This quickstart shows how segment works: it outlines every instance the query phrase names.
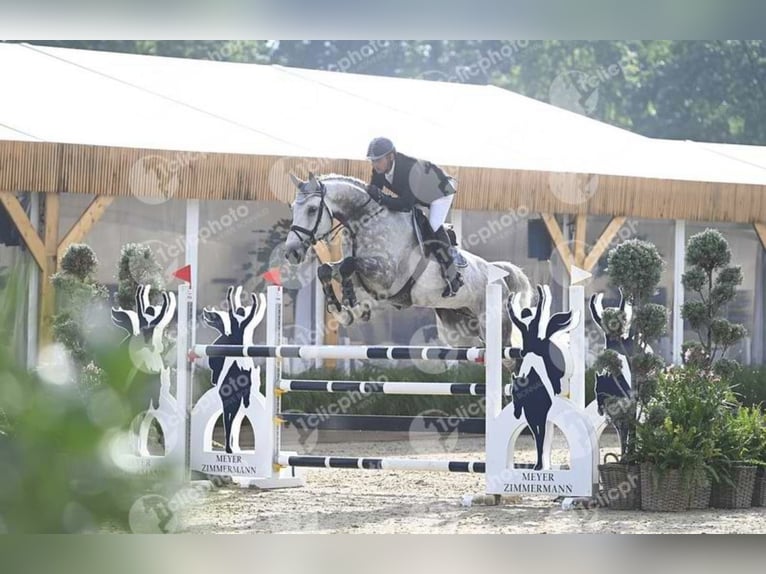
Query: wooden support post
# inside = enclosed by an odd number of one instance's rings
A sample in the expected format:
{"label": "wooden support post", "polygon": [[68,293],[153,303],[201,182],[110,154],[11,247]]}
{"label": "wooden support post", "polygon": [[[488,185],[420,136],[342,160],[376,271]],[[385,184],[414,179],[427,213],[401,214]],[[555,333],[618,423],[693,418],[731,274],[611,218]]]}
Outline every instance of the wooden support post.
{"label": "wooden support post", "polygon": [[575,265],[582,268],[584,265],[586,255],[585,250],[586,245],[587,215],[583,214],[579,214],[576,216],[575,239],[575,256],[574,254]]}
{"label": "wooden support post", "polygon": [[50,280],[51,275],[56,272],[58,261],[58,243],[60,206],[58,193],[45,193],[45,217],[44,242],[45,258],[44,265],[41,269],[41,304],[39,338],[40,348],[52,342],[52,319],[55,312],[55,291]]}
{"label": "wooden support post", "polygon": [[756,222],[758,223],[754,223],[754,227],[757,234],[761,242],[763,248],[766,249],[766,223]]}
{"label": "wooden support post", "polygon": [[59,264],[67,248],[71,245],[82,241],[100,219],[108,207],[113,203],[116,198],[108,196],[97,196],[91,203],[80,218],[67,233],[62,241],[58,244],[57,255],[57,262]]}
{"label": "wooden support post", "polygon": [[17,198],[12,192],[4,191],[0,191],[0,202],[5,208],[11,219],[16,226],[22,239],[39,267],[43,269],[45,262],[45,251],[43,243],[39,236],[37,231],[28,218],[24,209]]}
{"label": "wooden support post", "polygon": [[623,216],[613,218],[599,238],[595,245],[584,261],[582,268],[586,271],[591,271],[608,248],[612,240],[625,222],[627,218]]}
{"label": "wooden support post", "polygon": [[567,273],[571,275],[571,268],[574,263],[574,257],[569,247],[569,244],[564,239],[562,231],[553,215],[549,214],[541,214],[549,233],[561,258]]}

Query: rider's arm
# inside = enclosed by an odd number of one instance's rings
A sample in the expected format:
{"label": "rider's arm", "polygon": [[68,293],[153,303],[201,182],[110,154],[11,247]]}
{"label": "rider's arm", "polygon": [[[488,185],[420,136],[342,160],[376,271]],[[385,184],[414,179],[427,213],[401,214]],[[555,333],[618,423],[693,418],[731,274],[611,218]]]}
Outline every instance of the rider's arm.
{"label": "rider's arm", "polygon": [[407,212],[405,211],[411,211],[413,206],[406,200],[402,198],[398,197],[393,197],[383,193],[381,193],[378,201],[390,210]]}

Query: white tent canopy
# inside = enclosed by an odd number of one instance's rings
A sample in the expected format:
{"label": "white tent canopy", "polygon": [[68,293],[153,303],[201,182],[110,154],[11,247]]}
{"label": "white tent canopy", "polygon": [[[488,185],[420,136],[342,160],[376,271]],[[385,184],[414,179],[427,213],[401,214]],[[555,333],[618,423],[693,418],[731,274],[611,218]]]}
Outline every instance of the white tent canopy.
{"label": "white tent canopy", "polygon": [[[15,44],[0,44],[0,73],[5,87],[0,93],[0,139],[202,152],[363,159],[369,139],[380,134],[390,136],[402,151],[448,165],[559,172],[572,172],[711,182],[766,184],[764,161],[747,161],[747,157],[764,157],[764,148],[650,139],[497,87],[372,76],[282,67],[75,50]],[[759,151],[734,150],[730,153],[721,149],[751,147]]]}

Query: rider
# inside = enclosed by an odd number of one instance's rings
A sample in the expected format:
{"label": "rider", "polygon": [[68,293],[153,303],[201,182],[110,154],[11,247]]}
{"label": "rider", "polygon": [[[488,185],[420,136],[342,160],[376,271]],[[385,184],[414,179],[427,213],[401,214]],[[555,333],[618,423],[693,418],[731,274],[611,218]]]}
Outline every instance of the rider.
{"label": "rider", "polygon": [[[368,147],[367,156],[372,164],[373,170],[368,192],[373,199],[390,209],[401,211],[410,211],[417,205],[429,207],[429,222],[434,240],[432,249],[446,284],[442,297],[453,297],[464,283],[456,265],[466,265],[457,249],[452,246],[444,224],[456,191],[456,181],[434,164],[411,157],[396,151],[392,141],[384,137],[377,137],[371,141]],[[390,189],[396,196],[396,198],[381,192],[383,187]]]}

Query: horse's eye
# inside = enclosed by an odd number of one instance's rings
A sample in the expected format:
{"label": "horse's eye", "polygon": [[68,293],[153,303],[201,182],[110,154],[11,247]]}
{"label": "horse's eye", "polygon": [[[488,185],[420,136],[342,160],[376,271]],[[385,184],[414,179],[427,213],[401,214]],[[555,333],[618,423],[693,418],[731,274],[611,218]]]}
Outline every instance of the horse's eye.
{"label": "horse's eye", "polygon": [[312,216],[316,214],[318,210],[317,209],[316,207],[310,207],[307,211],[308,215]]}

